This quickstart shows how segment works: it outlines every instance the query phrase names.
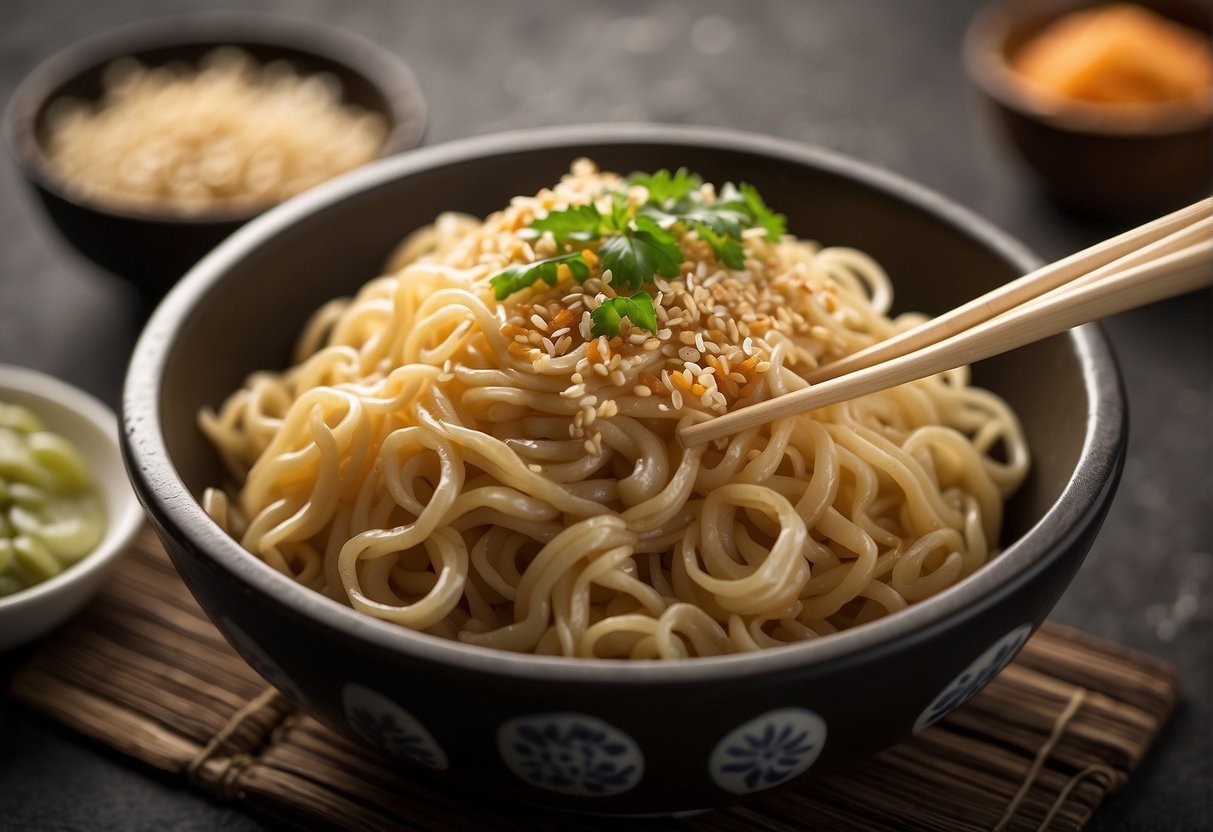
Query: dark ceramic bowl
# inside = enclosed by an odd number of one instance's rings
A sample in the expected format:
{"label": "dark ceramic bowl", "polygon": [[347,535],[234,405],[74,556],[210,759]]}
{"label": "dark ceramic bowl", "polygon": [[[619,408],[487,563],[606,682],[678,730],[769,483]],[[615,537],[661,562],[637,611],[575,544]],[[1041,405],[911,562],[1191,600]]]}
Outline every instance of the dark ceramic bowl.
{"label": "dark ceramic bowl", "polygon": [[[1213,101],[1202,106],[1164,105],[1140,109],[1130,114],[1094,104],[1046,102],[1031,92],[1008,58],[1052,22],[1071,12],[1105,4],[1108,0],[998,0],[977,14],[964,39],[965,66],[995,126],[1059,205],[1077,214],[1104,221],[1123,222],[1158,215],[1209,194],[1213,186]],[[1208,5],[1189,0],[1136,0],[1157,13],[1208,35],[1211,24]]]}
{"label": "dark ceramic bowl", "polygon": [[239,46],[260,63],[284,59],[301,74],[330,73],[340,81],[345,101],[386,117],[389,132],[380,153],[382,157],[420,145],[426,125],[426,104],[414,74],[400,58],[370,42],[340,30],[299,19],[251,12],[222,11],[183,15],[137,23],[103,33],[64,49],[33,69],[14,93],[5,112],[4,132],[12,156],[61,233],[81,253],[104,268],[135,283],[145,295],[156,300],[205,253],[264,208],[187,213],[129,208],[79,196],[68,188],[50,171],[44,152],[47,108],[64,95],[91,102],[103,94],[101,79],[104,69],[117,58],[131,56],[152,67],[180,60],[192,64],[218,45]]}
{"label": "dark ceramic bowl", "polygon": [[[312,309],[375,276],[399,238],[448,209],[483,215],[555,181],[583,154],[610,171],[688,167],[714,182],[742,179],[754,183],[798,235],[864,249],[890,268],[902,308],[939,312],[1029,269],[1035,262],[1022,247],[973,215],[918,186],[842,157],[793,143],[719,130],[648,126],[584,126],[489,136],[427,149],[368,166],[279,207],[239,231],[195,267],[156,309],[133,355],[123,405],[125,452],[137,490],[188,586],[237,649],[272,683],[331,727],[398,755],[401,767],[418,764],[443,771],[453,784],[528,802],[588,812],[635,814],[696,810],[736,802],[801,776],[855,764],[934,721],[968,697],[1009,661],[1058,599],[1092,542],[1117,484],[1125,443],[1125,404],[1114,360],[1099,330],[1089,325],[977,365],[976,380],[1006,396],[1021,418],[1036,459],[1031,475],[1009,507],[1004,552],[982,570],[948,591],[886,619],[808,643],[751,654],[663,663],[567,659],[510,654],[434,638],[374,620],[300,586],[245,552],[207,517],[196,499],[206,485],[220,482],[221,464],[196,427],[196,410],[222,401],[253,369],[285,367],[293,340]],[[602,768],[562,772],[564,751],[587,755]],[[755,748],[788,740],[789,748]]]}

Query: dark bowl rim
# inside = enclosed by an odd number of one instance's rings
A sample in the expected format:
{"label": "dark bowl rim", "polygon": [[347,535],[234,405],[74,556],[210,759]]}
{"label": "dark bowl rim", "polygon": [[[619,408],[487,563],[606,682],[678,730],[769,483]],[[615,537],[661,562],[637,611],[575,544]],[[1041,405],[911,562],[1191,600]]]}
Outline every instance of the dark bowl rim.
{"label": "dark bowl rim", "polygon": [[521,152],[571,150],[584,146],[657,144],[759,154],[845,176],[916,207],[965,232],[1027,272],[1039,263],[1024,247],[986,221],[935,192],[892,173],[834,152],[782,139],[721,128],[638,124],[607,124],[537,128],[468,138],[375,162],[283,203],[245,226],[196,264],[155,309],[133,351],[122,398],[123,444],[129,472],[154,522],[168,535],[186,542],[184,547],[294,614],[369,646],[449,668],[516,678],[601,684],[679,684],[753,677],[856,659],[895,640],[915,641],[1003,598],[1048,566],[1103,515],[1123,462],[1127,423],[1124,393],[1111,348],[1097,325],[1085,325],[1070,332],[1090,404],[1080,458],[1060,497],[1030,530],[979,571],[948,590],[883,619],[815,641],[746,653],[668,663],[523,655],[460,643],[401,628],[357,612],[300,585],[247,553],[208,517],[172,465],[159,427],[160,376],[183,319],[237,261],[298,221],[384,183],[416,173],[454,166],[468,160]]}
{"label": "dark bowl rim", "polygon": [[[1147,139],[1159,139],[1209,131],[1213,122],[1213,106],[1193,107],[1186,103],[1148,105],[1121,112],[1112,111],[1100,105],[1052,100],[1034,93],[1009,65],[1003,43],[1008,30],[1018,19],[1017,12],[1024,4],[1019,0],[993,0],[978,10],[965,30],[962,41],[962,56],[966,73],[973,84],[994,102],[1026,118],[1057,130],[1099,138],[1125,137]],[[1070,9],[1058,9],[1059,16]]]}
{"label": "dark bowl rim", "polygon": [[73,42],[39,62],[23,78],[11,96],[3,114],[4,139],[13,160],[24,175],[39,188],[83,210],[127,220],[187,226],[242,223],[274,207],[274,204],[238,209],[220,209],[197,212],[144,210],[84,197],[67,187],[50,171],[35,133],[38,114],[51,94],[63,84],[119,58],[171,47],[240,42],[312,55],[341,66],[366,80],[385,98],[390,128],[377,157],[384,158],[421,145],[428,127],[428,106],[420,84],[411,67],[397,54],[356,33],[304,18],[269,12],[227,9],[174,14],[125,23]]}

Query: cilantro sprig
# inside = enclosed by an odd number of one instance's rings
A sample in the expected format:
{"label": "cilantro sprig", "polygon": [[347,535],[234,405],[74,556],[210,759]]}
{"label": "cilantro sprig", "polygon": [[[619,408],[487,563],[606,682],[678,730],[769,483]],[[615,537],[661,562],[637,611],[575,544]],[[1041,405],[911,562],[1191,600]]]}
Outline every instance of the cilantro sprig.
{"label": "cilantro sprig", "polygon": [[590,312],[594,335],[605,334],[618,334],[622,318],[627,317],[633,325],[655,333],[657,329],[656,315],[652,297],[648,293],[641,291],[629,297],[619,296],[608,299]]}
{"label": "cilantro sprig", "polygon": [[504,300],[514,293],[533,286],[540,278],[550,286],[555,286],[559,279],[559,269],[561,265],[566,266],[577,281],[582,282],[591,276],[591,268],[584,253],[579,251],[510,267],[494,275],[490,282],[494,289],[496,300]]}
{"label": "cilantro sprig", "polygon": [[[612,285],[635,294],[608,299],[591,313],[593,335],[618,335],[622,318],[627,317],[633,325],[655,333],[657,328],[653,299],[642,287],[659,275],[669,278],[677,277],[684,258],[679,240],[681,234],[691,230],[712,248],[715,257],[732,270],[744,269],[743,231],[750,228],[764,228],[767,239],[776,240],[787,231],[784,216],[770,210],[752,185],[725,183],[715,201],[704,200],[701,177],[682,168],[672,173],[665,169],[650,173],[634,173],[625,180],[625,188],[611,194],[609,210],[604,213],[593,203],[571,207],[535,220],[520,233],[533,239],[550,233],[562,254],[535,262],[509,267],[489,278],[498,301],[543,281],[554,287],[566,273],[578,282],[585,282],[599,263],[603,273],[610,271]],[[643,205],[633,207],[626,196],[628,187],[643,186],[649,196]]]}

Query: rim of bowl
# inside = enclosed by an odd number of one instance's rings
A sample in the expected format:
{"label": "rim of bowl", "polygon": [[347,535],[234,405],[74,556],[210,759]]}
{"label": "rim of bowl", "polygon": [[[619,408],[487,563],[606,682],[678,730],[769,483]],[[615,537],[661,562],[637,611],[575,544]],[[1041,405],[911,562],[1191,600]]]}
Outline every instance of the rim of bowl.
{"label": "rim of bowl", "polygon": [[389,181],[415,173],[454,166],[468,160],[511,153],[606,144],[684,146],[759,154],[844,176],[915,207],[959,229],[1026,271],[1040,263],[1027,249],[983,219],[932,190],[890,172],[834,152],[786,140],[722,128],[640,124],[593,124],[529,129],[463,139],[373,163],[286,202],[242,227],[191,269],[153,312],[133,351],[123,396],[123,444],[129,470],[152,516],[168,534],[184,538],[211,563],[299,616],[372,646],[455,668],[528,679],[644,684],[736,679],[850,658],[894,640],[927,638],[932,629],[1000,598],[1050,564],[1098,517],[1121,466],[1127,426],[1124,395],[1111,349],[1096,324],[1070,331],[1089,401],[1083,445],[1075,469],[1058,499],[1031,529],[980,570],[949,589],[887,617],[816,640],[753,652],[666,662],[538,656],[475,646],[402,628],[358,612],[297,583],[251,555],[209,518],[170,462],[159,426],[160,376],[184,318],[235,263],[299,220]]}
{"label": "rim of bowl", "polygon": [[177,47],[211,45],[217,47],[235,42],[294,51],[332,62],[362,77],[384,97],[390,126],[376,160],[420,146],[428,125],[428,107],[418,79],[409,65],[397,54],[358,34],[307,19],[266,12],[239,10],[214,10],[165,16],[120,25],[72,43],[37,64],[19,83],[5,109],[3,130],[10,155],[29,178],[56,197],[84,209],[119,218],[189,226],[242,222],[273,208],[278,203],[242,209],[217,209],[198,212],[144,209],[81,196],[51,172],[37,134],[39,114],[61,85],[88,73],[96,72],[114,60],[155,50]]}
{"label": "rim of bowl", "polygon": [[[1121,109],[1051,96],[1033,90],[1007,60],[1006,38],[1024,10],[1024,4],[1016,0],[995,0],[978,11],[965,31],[962,50],[964,65],[970,78],[976,86],[997,103],[1026,117],[1062,131],[1112,137],[1163,137],[1207,130],[1213,122],[1213,105],[1187,102],[1127,106]],[[1070,12],[1091,8],[1099,3],[1076,4],[1059,8],[1049,18],[1050,22]]]}
{"label": "rim of bowl", "polygon": [[[102,490],[100,471],[90,471],[92,479],[104,502],[107,516],[107,525],[101,540],[93,550],[55,576],[8,596],[0,597],[0,613],[9,613],[17,608],[35,604],[65,587],[108,567],[144,524],[144,512],[132,488],[119,495]],[[112,448],[115,466],[122,467],[122,457],[118,419],[112,410],[98,399],[63,380],[29,368],[0,363],[0,399],[9,390],[37,400],[45,407],[36,414],[46,420],[46,411],[53,410],[71,417],[75,416],[92,425]],[[81,441],[64,430],[64,436],[74,443]],[[122,480],[128,479],[122,470]]]}

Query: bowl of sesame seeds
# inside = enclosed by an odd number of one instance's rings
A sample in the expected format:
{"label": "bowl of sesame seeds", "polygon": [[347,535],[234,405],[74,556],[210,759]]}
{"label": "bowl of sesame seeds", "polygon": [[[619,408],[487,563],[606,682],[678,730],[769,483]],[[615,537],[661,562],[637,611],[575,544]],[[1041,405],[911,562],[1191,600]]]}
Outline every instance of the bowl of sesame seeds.
{"label": "bowl of sesame seeds", "polygon": [[215,11],[142,21],[101,33],[63,49],[36,66],[17,88],[5,111],[4,133],[12,158],[62,236],[86,258],[135,284],[151,301],[160,297],[198,258],[251,217],[319,183],[378,158],[410,149],[421,143],[426,123],[426,103],[412,70],[394,53],[351,33],[298,18],[244,11]]}
{"label": "bowl of sesame seeds", "polygon": [[[201,260],[160,302],[134,352],[123,399],[123,446],[135,487],[185,583],[236,649],[290,700],[332,728],[407,768],[492,797],[573,811],[630,816],[700,811],[754,799],[827,772],[858,768],[879,751],[925,730],[971,696],[1011,660],[1063,592],[1095,538],[1118,481],[1126,443],[1124,399],[1111,349],[1097,327],[1087,325],[972,366],[973,381],[1001,396],[1016,413],[1034,460],[1023,484],[1006,505],[999,553],[967,579],[893,614],[803,642],[749,651],[654,661],[514,652],[375,619],[253,558],[202,505],[227,469],[199,414],[209,409],[233,435],[243,428],[221,405],[266,368],[289,368],[304,343],[336,320],[324,311],[334,299],[353,297],[427,240],[412,233],[483,216],[543,189],[589,158],[603,171],[697,171],[705,182],[748,182],[785,216],[788,234],[865,251],[886,267],[895,290],[893,314],[947,310],[1035,267],[1036,258],[997,228],[923,187],[839,154],[779,139],[719,129],[646,125],[587,125],[531,130],[468,139],[381,160],[294,198],[246,224]],[[663,303],[662,235],[641,222],[619,243],[601,223],[598,218],[567,213],[559,233],[576,240],[583,220],[596,222],[594,250],[547,250],[541,235],[530,241],[525,271],[497,270],[497,296],[588,275],[587,288],[517,312],[487,312],[498,346],[541,362],[563,360],[574,327],[581,345],[598,344],[578,373],[612,376],[618,355],[651,349],[702,369],[705,378],[641,378],[631,396],[665,408],[713,408],[717,396],[742,398],[762,359],[748,365],[745,329],[777,325],[784,317],[777,289],[746,299],[755,317],[728,321],[709,300]],[[644,292],[594,292],[606,256],[615,284],[643,261]],[[343,326],[355,327],[391,316],[391,299],[371,292]],[[777,237],[780,228],[752,202],[740,224]],[[281,420],[282,404],[267,394],[251,432]],[[615,403],[607,398],[582,413],[582,425],[615,419]],[[686,336],[676,317],[695,314],[712,325]],[[473,263],[502,255],[487,244],[466,253]],[[400,282],[391,285],[434,301],[439,294]],[[441,360],[427,371],[440,382]]]}

